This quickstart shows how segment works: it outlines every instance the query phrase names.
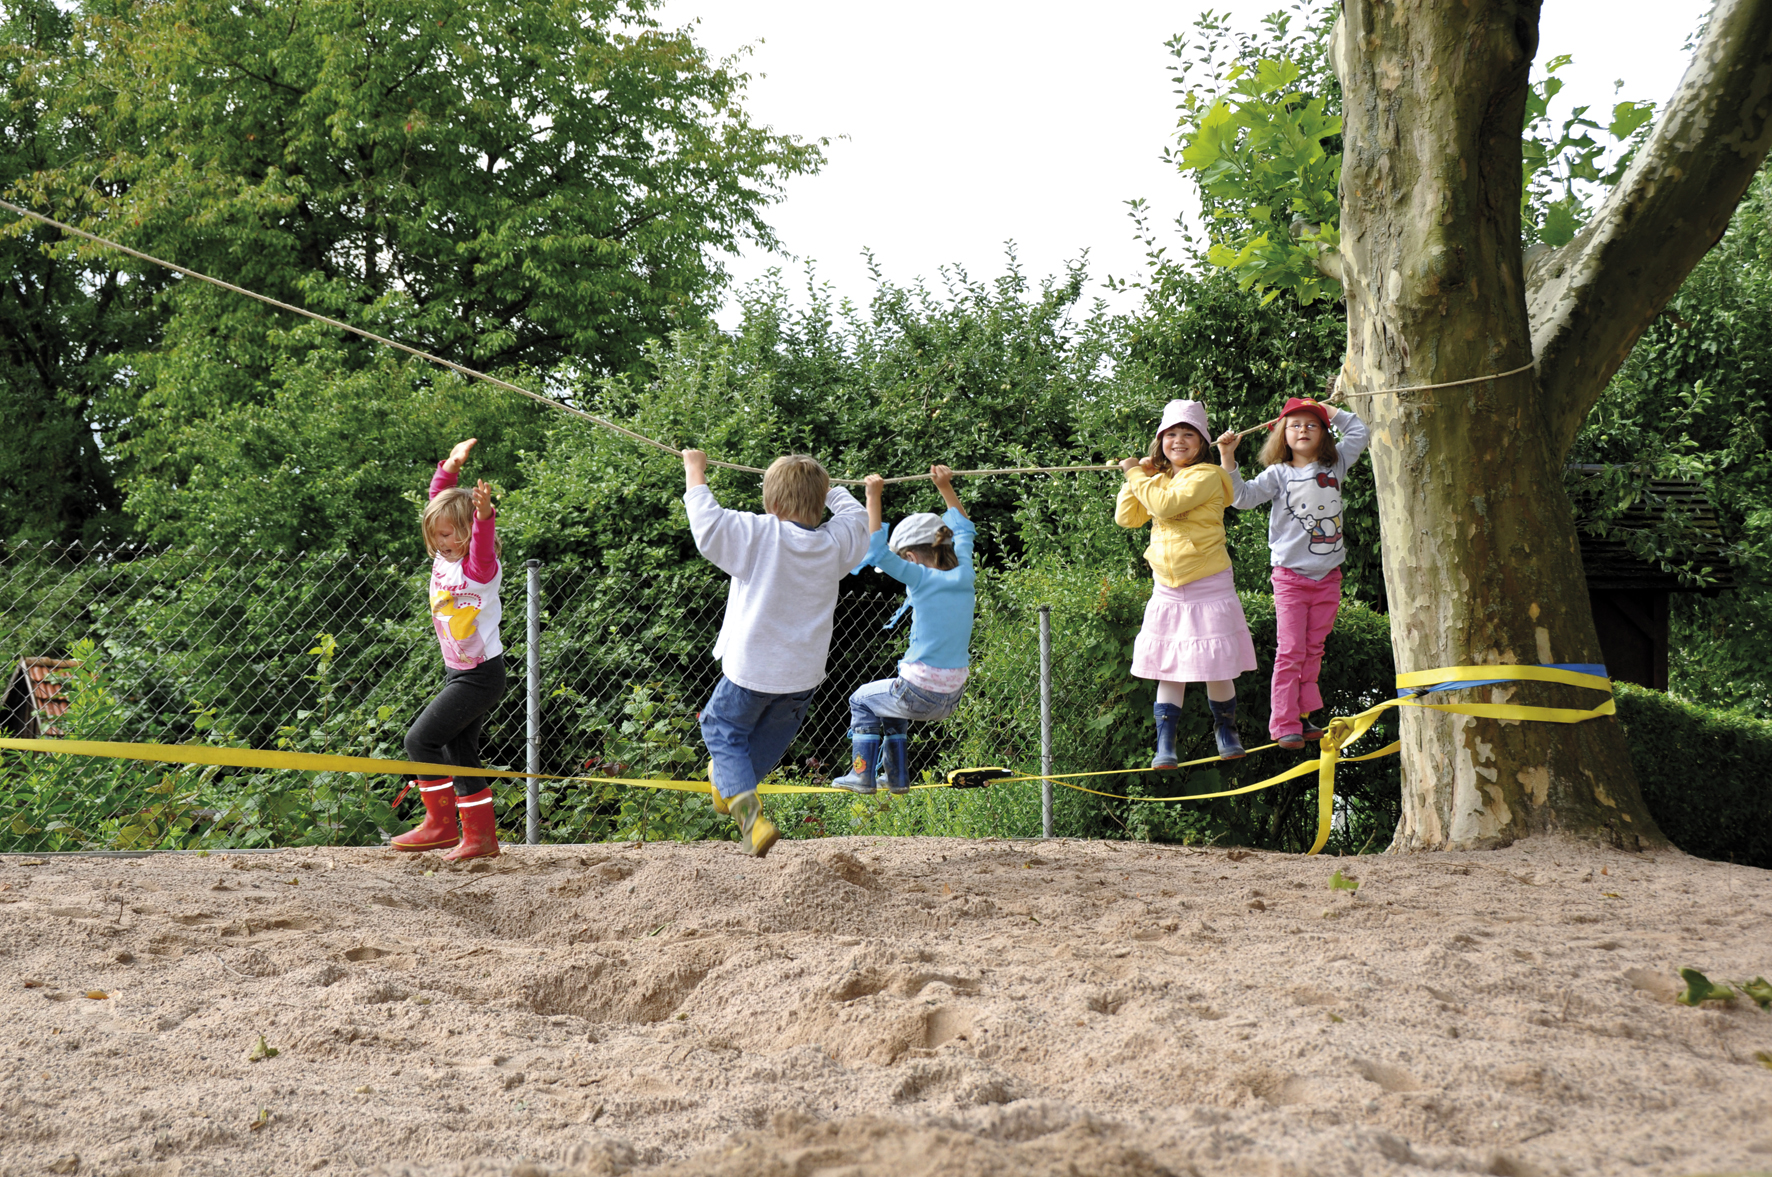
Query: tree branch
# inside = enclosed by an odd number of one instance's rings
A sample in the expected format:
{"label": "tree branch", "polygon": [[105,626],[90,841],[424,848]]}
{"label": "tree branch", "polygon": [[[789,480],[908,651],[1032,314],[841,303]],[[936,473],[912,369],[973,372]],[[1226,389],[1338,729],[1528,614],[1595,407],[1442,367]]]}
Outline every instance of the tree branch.
{"label": "tree branch", "polygon": [[1546,419],[1556,445],[1566,451],[1591,409],[1638,339],[1725,230],[1736,207],[1772,145],[1772,0],[1718,0],[1703,40],[1679,87],[1625,176],[1586,226],[1567,245],[1537,257],[1528,272],[1526,295]]}

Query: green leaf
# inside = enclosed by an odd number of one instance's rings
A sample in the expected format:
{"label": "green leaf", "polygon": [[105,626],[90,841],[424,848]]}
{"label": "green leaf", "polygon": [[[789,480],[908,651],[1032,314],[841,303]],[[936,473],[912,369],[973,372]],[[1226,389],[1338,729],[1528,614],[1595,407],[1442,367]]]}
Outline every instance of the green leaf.
{"label": "green leaf", "polygon": [[1344,876],[1340,870],[1336,868],[1329,881],[1329,889],[1334,890],[1356,891],[1360,885],[1358,880]]}
{"label": "green leaf", "polygon": [[1608,129],[1615,138],[1621,141],[1627,139],[1652,118],[1655,110],[1655,103],[1626,101],[1615,104],[1612,120]]}
{"label": "green leaf", "polygon": [[1705,1001],[1730,1001],[1736,996],[1735,991],[1727,986],[1711,982],[1704,974],[1695,969],[1684,967],[1679,970],[1680,976],[1687,982],[1687,988],[1675,998],[1679,1003],[1689,1006],[1696,1006]]}
{"label": "green leaf", "polygon": [[1579,229],[1581,223],[1577,216],[1579,206],[1572,197],[1546,206],[1544,221],[1539,230],[1540,240],[1554,248],[1567,244]]}
{"label": "green leaf", "polygon": [[1757,976],[1752,982],[1738,983],[1743,993],[1756,1002],[1762,1010],[1772,1010],[1772,985],[1762,976]]}

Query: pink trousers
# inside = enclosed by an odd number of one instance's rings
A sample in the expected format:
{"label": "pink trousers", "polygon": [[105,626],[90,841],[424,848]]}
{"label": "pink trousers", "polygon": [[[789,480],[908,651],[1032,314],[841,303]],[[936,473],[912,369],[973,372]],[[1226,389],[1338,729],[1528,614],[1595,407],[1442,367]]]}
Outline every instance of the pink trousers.
{"label": "pink trousers", "polygon": [[1302,732],[1301,717],[1323,707],[1318,681],[1325,640],[1332,629],[1340,601],[1342,574],[1338,567],[1319,581],[1276,565],[1271,576],[1277,620],[1277,646],[1271,687],[1269,735],[1275,739]]}

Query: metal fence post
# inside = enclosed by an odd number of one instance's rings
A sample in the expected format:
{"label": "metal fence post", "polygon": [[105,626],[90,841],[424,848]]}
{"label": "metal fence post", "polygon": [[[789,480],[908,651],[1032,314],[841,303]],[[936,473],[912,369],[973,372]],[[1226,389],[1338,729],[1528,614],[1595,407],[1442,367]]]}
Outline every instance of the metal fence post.
{"label": "metal fence post", "polygon": [[[527,710],[527,771],[533,774],[541,772],[541,748],[540,561],[531,559],[526,564],[527,673],[526,678]],[[534,775],[526,780],[526,843],[537,844],[540,837],[539,782]]]}
{"label": "metal fence post", "polygon": [[[1041,743],[1041,774],[1049,778],[1052,772],[1051,693],[1051,659],[1050,606],[1041,606],[1039,610],[1039,676]],[[1048,779],[1041,781],[1042,803],[1042,837],[1052,837],[1052,781]]]}

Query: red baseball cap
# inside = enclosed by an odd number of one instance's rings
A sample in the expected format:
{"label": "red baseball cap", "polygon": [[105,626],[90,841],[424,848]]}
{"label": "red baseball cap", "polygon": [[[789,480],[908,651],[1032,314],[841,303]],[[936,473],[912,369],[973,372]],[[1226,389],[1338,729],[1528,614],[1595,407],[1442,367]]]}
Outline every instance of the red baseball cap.
{"label": "red baseball cap", "polygon": [[1317,417],[1327,430],[1331,425],[1331,411],[1327,406],[1311,398],[1294,397],[1287,401],[1280,415],[1280,422],[1286,417],[1299,412],[1309,413]]}

